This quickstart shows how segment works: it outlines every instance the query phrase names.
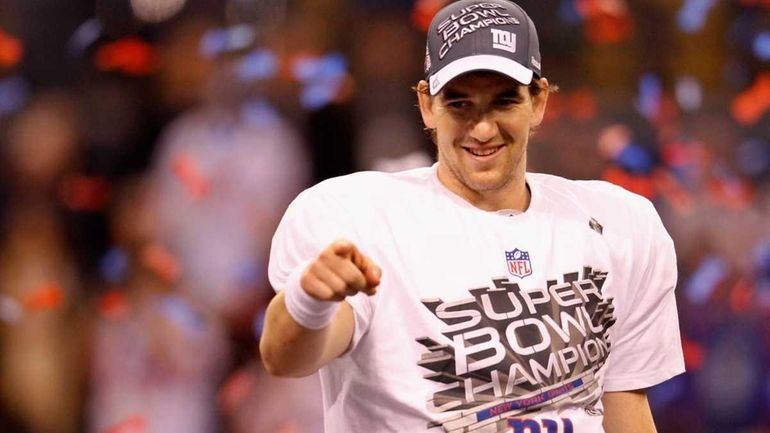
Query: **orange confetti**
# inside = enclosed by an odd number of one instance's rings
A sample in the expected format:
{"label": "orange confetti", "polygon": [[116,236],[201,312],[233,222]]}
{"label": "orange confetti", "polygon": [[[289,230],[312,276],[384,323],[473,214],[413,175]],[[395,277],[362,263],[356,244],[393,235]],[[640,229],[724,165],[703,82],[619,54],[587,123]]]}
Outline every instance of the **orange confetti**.
{"label": "orange confetti", "polygon": [[568,105],[568,111],[574,119],[581,122],[585,122],[594,119],[598,112],[598,102],[594,93],[588,89],[578,89],[569,96]]}
{"label": "orange confetti", "polygon": [[24,50],[22,43],[20,40],[0,30],[0,66],[5,67],[12,67],[18,64],[21,60],[23,56]]}
{"label": "orange confetti", "polygon": [[128,300],[126,294],[120,291],[113,290],[105,294],[99,299],[98,308],[102,316],[108,319],[115,320],[125,317],[129,310]]}
{"label": "orange confetti", "polygon": [[208,195],[210,187],[210,182],[201,171],[195,161],[189,155],[183,154],[176,159],[172,165],[172,171],[181,182],[185,188],[195,200],[202,200]]}
{"label": "orange confetti", "polygon": [[177,282],[181,275],[181,267],[174,255],[163,246],[157,243],[153,243],[146,246],[142,252],[141,258],[142,264],[155,273],[162,280],[169,284]]}
{"label": "orange confetti", "polygon": [[64,298],[64,291],[61,285],[55,282],[46,282],[31,291],[24,296],[22,302],[25,308],[30,311],[50,310],[54,310],[58,308],[63,304]]}
{"label": "orange confetti", "polygon": [[602,179],[622,187],[630,191],[643,196],[649,199],[653,199],[656,195],[655,190],[655,183],[652,176],[635,175],[627,172],[618,167],[610,167],[603,172]]}
{"label": "orange confetti", "polygon": [[90,212],[102,210],[109,203],[112,193],[110,184],[105,178],[97,176],[72,175],[63,179],[59,188],[59,197],[63,204],[73,211],[86,211]]}
{"label": "orange confetti", "polygon": [[748,89],[738,95],[734,100],[732,106],[732,113],[737,122],[743,125],[751,125],[756,124],[766,111],[770,110],[770,73],[765,73],[758,76],[754,84]]}
{"label": "orange confetti", "polygon": [[555,121],[561,118],[564,111],[565,111],[567,103],[563,94],[561,93],[553,93],[549,94],[547,104],[547,109],[545,110],[543,122],[547,123]]}
{"label": "orange confetti", "polygon": [[157,64],[156,54],[154,49],[151,45],[139,38],[135,37],[127,37],[105,45],[98,49],[95,55],[95,64],[98,69],[104,71],[120,71],[130,75],[149,75],[155,71]]}
{"label": "orange confetti", "polygon": [[229,413],[237,409],[244,400],[251,395],[256,387],[256,381],[253,373],[247,369],[241,369],[232,374],[221,388],[217,396],[217,401],[224,412]]}
{"label": "orange confetti", "polygon": [[748,311],[751,306],[752,300],[754,296],[754,288],[750,282],[744,278],[740,278],[730,290],[729,299],[729,303],[732,310],[737,313],[742,313]]}
{"label": "orange confetti", "polygon": [[682,338],[682,344],[685,366],[688,371],[694,371],[700,369],[705,359],[705,351],[703,347],[700,343],[690,340],[686,338]]}
{"label": "orange confetti", "polygon": [[436,13],[445,5],[447,4],[447,0],[417,0],[411,14],[411,19],[414,25],[420,30],[424,32],[427,32],[431,22]]}
{"label": "orange confetti", "polygon": [[144,416],[138,415],[134,415],[105,430],[104,433],[147,433],[147,421]]}

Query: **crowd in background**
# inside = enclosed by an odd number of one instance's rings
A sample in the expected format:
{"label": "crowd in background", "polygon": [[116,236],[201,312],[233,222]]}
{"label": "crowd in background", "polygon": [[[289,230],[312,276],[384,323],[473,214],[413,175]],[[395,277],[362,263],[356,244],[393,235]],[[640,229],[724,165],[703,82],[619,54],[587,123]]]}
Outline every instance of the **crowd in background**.
{"label": "crowd in background", "polygon": [[[0,11],[0,433],[322,433],[321,404],[317,378],[282,380],[269,377],[260,366],[257,350],[263,309],[273,294],[265,273],[271,235],[287,204],[301,189],[329,177],[367,169],[390,171],[432,164],[436,153],[420,122],[412,87],[423,74],[424,35],[431,16],[446,0],[1,0]],[[545,121],[530,143],[530,170],[617,183],[652,200],[675,242],[679,263],[678,302],[687,373],[649,391],[660,433],[770,433],[770,0],[519,0],[539,27],[545,75],[561,89],[550,97]]]}

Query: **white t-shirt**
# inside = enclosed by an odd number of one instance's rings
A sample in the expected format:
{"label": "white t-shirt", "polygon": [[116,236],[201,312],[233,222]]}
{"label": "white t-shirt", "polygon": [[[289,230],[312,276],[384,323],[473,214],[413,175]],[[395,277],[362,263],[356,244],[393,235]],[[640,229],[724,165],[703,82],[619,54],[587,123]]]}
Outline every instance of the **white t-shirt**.
{"label": "white t-shirt", "polygon": [[391,432],[439,432],[602,433],[602,392],[648,388],[684,371],[674,293],[677,275],[674,247],[650,201],[602,181],[573,181],[550,175],[528,173],[526,179],[532,195],[530,207],[521,214],[482,211],[446,189],[438,180],[435,166],[391,174],[367,172],[327,180],[301,193],[289,207],[273,240],[269,268],[270,280],[276,291],[298,283],[303,268],[323,249],[339,238],[349,239],[382,268],[382,282],[375,296],[360,294],[346,299],[354,309],[355,331],[350,351],[321,369],[326,431],[330,433]]}

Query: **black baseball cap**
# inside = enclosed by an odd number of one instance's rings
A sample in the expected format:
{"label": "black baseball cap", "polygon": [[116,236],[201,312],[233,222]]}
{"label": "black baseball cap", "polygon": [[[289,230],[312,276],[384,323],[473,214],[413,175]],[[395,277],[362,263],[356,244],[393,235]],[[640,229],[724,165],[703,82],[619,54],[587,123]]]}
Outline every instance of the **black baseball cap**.
{"label": "black baseball cap", "polygon": [[538,38],[534,23],[520,6],[508,0],[460,0],[448,5],[438,12],[431,22],[427,37],[425,67],[426,77],[431,95],[435,95],[452,79],[467,72],[479,70],[495,71],[504,74],[525,85],[530,84],[534,76],[541,77],[541,59]]}

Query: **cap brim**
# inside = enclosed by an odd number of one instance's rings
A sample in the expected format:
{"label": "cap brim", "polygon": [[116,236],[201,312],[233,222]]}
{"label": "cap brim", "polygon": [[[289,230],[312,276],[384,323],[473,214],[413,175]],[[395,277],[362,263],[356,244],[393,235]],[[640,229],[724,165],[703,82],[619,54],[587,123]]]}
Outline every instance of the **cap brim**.
{"label": "cap brim", "polygon": [[435,96],[443,87],[447,83],[458,76],[467,72],[484,70],[498,72],[507,76],[525,85],[531,84],[534,72],[519,63],[504,57],[492,55],[476,55],[462,58],[454,61],[445,66],[431,76],[429,82],[430,94]]}

